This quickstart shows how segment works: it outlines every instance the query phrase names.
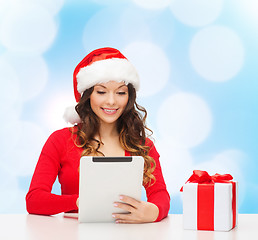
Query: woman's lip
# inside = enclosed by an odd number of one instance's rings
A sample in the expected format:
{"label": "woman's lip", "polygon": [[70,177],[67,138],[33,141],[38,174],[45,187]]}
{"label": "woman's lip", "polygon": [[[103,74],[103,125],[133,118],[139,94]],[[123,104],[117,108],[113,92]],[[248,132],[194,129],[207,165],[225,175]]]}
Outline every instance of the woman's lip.
{"label": "woman's lip", "polygon": [[110,108],[101,108],[105,114],[107,114],[111,115],[116,113],[118,109]]}
{"label": "woman's lip", "polygon": [[108,110],[118,110],[118,108],[101,108],[105,110],[105,109]]}

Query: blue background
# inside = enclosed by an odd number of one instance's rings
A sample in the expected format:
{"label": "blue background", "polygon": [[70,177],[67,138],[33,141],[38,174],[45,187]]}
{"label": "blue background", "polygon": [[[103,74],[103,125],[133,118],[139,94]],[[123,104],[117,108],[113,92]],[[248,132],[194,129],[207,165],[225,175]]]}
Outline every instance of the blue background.
{"label": "blue background", "polygon": [[[239,213],[258,213],[258,188],[257,173],[258,167],[256,157],[258,152],[257,135],[258,109],[257,111],[258,89],[257,75],[258,32],[257,1],[223,0],[210,1],[200,0],[150,0],[129,0],[119,1],[99,0],[83,1],[59,0],[11,1],[5,0],[0,2],[0,91],[1,103],[0,186],[0,213],[26,213],[24,199],[41,149],[49,134],[55,130],[67,126],[62,117],[65,108],[73,104],[72,74],[76,64],[88,53],[95,48],[108,46],[118,48],[137,67],[141,80],[141,88],[138,95],[138,102],[148,110],[148,125],[154,132],[153,136],[158,151],[164,175],[171,198],[171,213],[182,213],[182,201],[179,189],[195,169],[207,170],[210,174],[219,173],[230,173],[239,183]],[[53,188],[53,193],[60,193],[60,187],[57,181]]]}

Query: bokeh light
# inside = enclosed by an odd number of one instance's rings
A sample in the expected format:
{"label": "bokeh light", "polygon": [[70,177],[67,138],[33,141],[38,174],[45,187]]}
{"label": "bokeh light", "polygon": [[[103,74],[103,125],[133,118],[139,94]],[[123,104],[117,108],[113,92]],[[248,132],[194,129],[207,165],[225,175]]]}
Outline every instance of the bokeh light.
{"label": "bokeh light", "polygon": [[18,2],[10,8],[8,12],[4,16],[0,28],[0,40],[5,47],[9,50],[17,52],[21,52],[25,54],[39,53],[43,53],[51,45],[55,38],[57,30],[57,27],[53,17],[45,8],[37,4]]}
{"label": "bokeh light", "polygon": [[208,80],[217,82],[226,81],[234,77],[240,70],[243,64],[244,60],[244,49],[242,43],[240,39],[234,31],[230,29],[223,26],[211,26],[201,30],[194,36],[190,45],[190,56],[191,62],[195,70],[204,78]]}
{"label": "bokeh light", "polygon": [[27,101],[38,95],[42,91],[46,84],[48,79],[48,69],[45,60],[40,56],[23,56],[23,55],[7,53],[3,56],[6,60],[13,68],[14,73],[16,74],[18,79],[21,84],[16,85],[20,87],[18,96],[20,101]]}
{"label": "bokeh light", "polygon": [[[10,141],[12,144],[12,149],[4,155],[4,157],[2,160],[2,164],[6,167],[4,168],[13,173],[13,175],[20,176],[25,176],[29,175],[34,172],[35,167],[40,153],[43,145],[46,139],[46,136],[42,129],[37,125],[35,123],[29,122],[20,121],[15,124],[16,128],[12,129],[13,130],[8,132],[9,136],[8,139],[14,138],[16,139],[14,142]],[[14,130],[18,129],[18,131]]]}
{"label": "bokeh light", "polygon": [[[97,48],[104,47],[111,47],[120,48],[124,44],[124,40],[120,33],[120,20],[123,12],[117,10],[119,9],[115,7],[112,8],[108,7],[100,11],[99,11],[88,20],[84,28],[83,35],[83,44],[87,52],[89,52]],[[100,36],[96,38],[92,36]]]}
{"label": "bokeh light", "polygon": [[0,85],[1,83],[0,92],[0,97],[1,99],[0,104],[2,109],[2,105],[6,105],[11,106],[18,98],[19,93],[20,89],[20,81],[12,65],[9,63],[7,61],[2,55],[0,58]]}
{"label": "bokeh light", "polygon": [[215,21],[220,14],[222,10],[223,5],[223,1],[221,0],[190,0],[192,1],[186,0],[172,0],[172,2],[170,6],[170,8],[173,14],[177,19],[178,20],[183,23],[190,26],[197,27],[204,26],[210,24]]}
{"label": "bokeh light", "polygon": [[185,148],[175,147],[175,145],[171,144],[171,140],[168,136],[167,138],[159,138],[156,143],[160,156],[160,160],[162,169],[168,190],[171,195],[176,195],[180,194],[180,189],[189,177],[192,172],[193,166],[193,162],[194,160],[192,155],[189,150],[190,149]]}
{"label": "bokeh light", "polygon": [[[154,10],[157,10],[165,8],[170,5],[171,0],[136,0],[132,0],[134,3],[143,8]],[[173,1],[175,0],[172,0]]]}
{"label": "bokeh light", "polygon": [[[36,3],[46,8],[50,14],[55,15],[61,10],[65,2],[65,0],[25,0],[28,1],[31,3]],[[24,0],[19,0],[22,1],[24,2]]]}
{"label": "bokeh light", "polygon": [[177,93],[167,98],[162,104],[157,114],[158,130],[160,133],[161,137],[167,138],[169,137],[171,146],[189,148],[196,146],[203,142],[208,136],[211,130],[212,124],[212,114],[210,109],[206,102],[198,96],[193,94],[187,93]]}
{"label": "bokeh light", "polygon": [[257,27],[258,23],[258,14],[257,16],[258,9],[258,4],[257,0],[248,0],[246,1],[238,0],[233,1],[235,2],[236,7],[241,15],[241,16],[245,17],[241,20],[248,20],[249,24],[254,25],[252,26]]}

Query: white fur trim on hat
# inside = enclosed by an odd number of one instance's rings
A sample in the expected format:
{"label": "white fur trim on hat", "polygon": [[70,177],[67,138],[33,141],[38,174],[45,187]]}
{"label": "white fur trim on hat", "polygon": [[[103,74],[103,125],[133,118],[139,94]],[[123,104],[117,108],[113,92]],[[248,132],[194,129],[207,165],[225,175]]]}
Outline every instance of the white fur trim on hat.
{"label": "white fur trim on hat", "polygon": [[110,59],[100,60],[92,63],[92,64],[85,67],[81,68],[77,75],[77,89],[79,93],[83,93],[87,89],[99,83],[105,83],[109,81],[115,81],[120,82],[124,80],[125,84],[131,83],[137,91],[139,88],[139,77],[137,72],[135,68],[127,59],[115,58]]}
{"label": "white fur trim on hat", "polygon": [[69,123],[73,124],[73,125],[77,123],[77,124],[81,122],[81,119],[75,109],[75,106],[69,106],[71,107],[67,107],[64,113],[63,117],[66,122]]}

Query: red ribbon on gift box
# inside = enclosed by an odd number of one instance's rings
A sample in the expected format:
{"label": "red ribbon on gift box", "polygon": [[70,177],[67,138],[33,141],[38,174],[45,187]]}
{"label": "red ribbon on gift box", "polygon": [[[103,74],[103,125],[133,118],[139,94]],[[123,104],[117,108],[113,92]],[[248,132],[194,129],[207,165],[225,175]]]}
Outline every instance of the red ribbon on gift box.
{"label": "red ribbon on gift box", "polygon": [[[233,224],[232,228],[234,228],[236,224],[236,183],[232,181],[233,177],[229,174],[224,174],[222,175],[217,173],[211,176],[205,171],[198,170],[194,170],[192,176],[185,183],[198,183],[197,202],[197,230],[214,230],[214,183],[232,183],[232,202],[233,220]],[[183,187],[179,190],[183,192]]]}

